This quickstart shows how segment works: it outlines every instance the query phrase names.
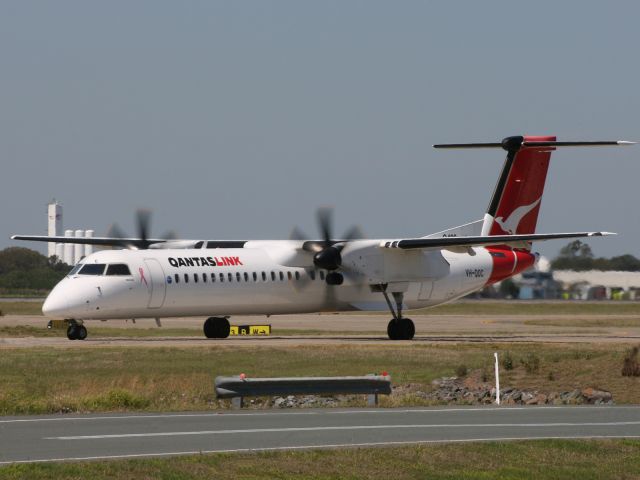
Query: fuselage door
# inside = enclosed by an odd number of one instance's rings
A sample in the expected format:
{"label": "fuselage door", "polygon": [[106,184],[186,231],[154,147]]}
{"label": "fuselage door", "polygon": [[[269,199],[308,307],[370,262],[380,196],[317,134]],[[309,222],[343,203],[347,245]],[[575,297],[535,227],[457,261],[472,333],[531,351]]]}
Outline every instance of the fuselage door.
{"label": "fuselage door", "polygon": [[149,293],[150,291],[148,306],[150,309],[162,307],[166,294],[166,285],[164,276],[164,272],[160,263],[157,259],[152,259],[148,258],[143,260],[149,273],[150,279],[148,280],[149,284]]}

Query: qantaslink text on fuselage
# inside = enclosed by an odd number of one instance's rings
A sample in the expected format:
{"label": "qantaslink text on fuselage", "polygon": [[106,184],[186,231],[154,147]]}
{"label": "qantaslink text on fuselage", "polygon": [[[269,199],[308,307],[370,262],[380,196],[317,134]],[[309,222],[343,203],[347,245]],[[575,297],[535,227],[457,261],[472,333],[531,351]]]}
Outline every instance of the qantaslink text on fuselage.
{"label": "qantaslink text on fuselage", "polygon": [[238,256],[230,257],[210,257],[169,257],[168,261],[170,265],[177,268],[182,267],[191,267],[198,266],[196,267],[208,266],[212,267],[219,266],[242,266],[243,264]]}

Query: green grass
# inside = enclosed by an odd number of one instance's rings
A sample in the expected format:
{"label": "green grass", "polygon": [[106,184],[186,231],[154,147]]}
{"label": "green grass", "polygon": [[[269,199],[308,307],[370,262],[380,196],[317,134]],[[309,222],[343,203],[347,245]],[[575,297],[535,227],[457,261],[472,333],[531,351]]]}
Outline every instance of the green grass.
{"label": "green grass", "polygon": [[[492,380],[494,351],[511,353],[515,369],[502,372],[502,386],[536,389],[549,392],[565,391],[590,386],[611,391],[617,403],[640,403],[640,378],[621,377],[622,362],[628,345],[465,344],[431,345],[391,344],[382,346],[334,345],[287,347],[250,346],[238,348],[214,341],[206,346],[181,348],[169,347],[37,348],[0,349],[0,415],[68,412],[203,410],[228,407],[228,402],[215,399],[212,382],[216,375],[235,375],[242,373],[255,377],[360,375],[385,371],[390,372],[394,385],[403,387],[402,392],[381,399],[382,405],[391,406],[429,404],[415,395],[416,390],[428,391],[434,378],[453,376],[457,367],[464,365],[469,370],[484,369]],[[539,369],[528,373],[524,364],[532,354],[538,357]],[[356,399],[354,404],[364,404],[364,396]]]}
{"label": "green grass", "polygon": [[35,301],[10,301],[4,302],[0,302],[0,311],[4,315],[42,315],[42,306],[43,302]]}
{"label": "green grass", "polygon": [[121,479],[170,479],[175,480],[201,478],[230,479],[343,479],[370,478],[463,480],[516,479],[579,479],[583,480],[608,479],[636,479],[640,477],[640,440],[541,440],[537,441],[428,445],[413,445],[403,447],[271,452],[239,454],[206,454],[166,458],[84,462],[25,464],[0,467],[0,478],[9,480],[27,478],[38,480],[52,478],[63,480],[85,478],[96,480],[116,478]]}

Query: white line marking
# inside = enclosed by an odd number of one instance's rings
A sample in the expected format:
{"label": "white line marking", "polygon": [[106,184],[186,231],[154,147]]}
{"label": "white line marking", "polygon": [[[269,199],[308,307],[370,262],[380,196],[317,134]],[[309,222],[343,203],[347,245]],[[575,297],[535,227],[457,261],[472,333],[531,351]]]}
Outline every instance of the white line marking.
{"label": "white line marking", "polygon": [[255,429],[240,429],[218,430],[163,432],[96,435],[43,437],[47,440],[89,440],[123,438],[158,437],[204,435],[262,433],[296,432],[321,431],[357,430],[408,429],[455,428],[490,428],[513,427],[557,427],[610,426],[621,426],[640,425],[640,421],[631,421],[627,422],[596,422],[574,423],[569,422],[553,423],[502,423],[480,424],[409,424],[387,425],[365,425],[343,426],[265,428]]}
{"label": "white line marking", "polygon": [[0,465],[30,463],[98,460],[172,456],[225,453],[240,453],[316,449],[324,449],[354,447],[368,447],[421,444],[467,443],[478,442],[515,441],[542,440],[600,439],[640,439],[640,435],[578,435],[574,436],[547,436],[525,437],[506,437],[484,438],[441,440],[401,441],[334,444],[325,444],[298,446],[270,447],[258,448],[232,449],[185,451],[114,455],[58,458],[0,461]]}
{"label": "white line marking", "polygon": [[537,406],[518,407],[504,406],[500,407],[458,408],[404,409],[355,410],[323,411],[293,412],[289,411],[279,412],[263,412],[229,413],[222,411],[207,413],[152,414],[148,415],[140,414],[108,416],[64,417],[30,418],[6,419],[0,420],[0,424],[5,423],[24,423],[70,421],[89,421],[135,419],[179,418],[200,417],[260,416],[303,415],[330,415],[375,414],[412,413],[437,413],[460,412],[493,411],[504,411],[502,412],[525,410],[534,411],[565,409],[570,410],[581,410],[594,409],[602,411],[606,410],[610,411],[635,409],[640,411],[640,407],[632,406]]}

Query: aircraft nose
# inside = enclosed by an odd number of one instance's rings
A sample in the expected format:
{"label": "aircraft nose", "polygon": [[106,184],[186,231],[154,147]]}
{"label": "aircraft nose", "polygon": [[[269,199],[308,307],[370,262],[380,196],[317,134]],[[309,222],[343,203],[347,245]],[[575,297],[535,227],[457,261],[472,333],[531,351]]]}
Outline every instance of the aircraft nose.
{"label": "aircraft nose", "polygon": [[56,317],[61,316],[65,316],[65,312],[67,311],[69,306],[66,300],[64,295],[54,289],[47,297],[42,307],[42,311],[45,316],[51,316]]}

